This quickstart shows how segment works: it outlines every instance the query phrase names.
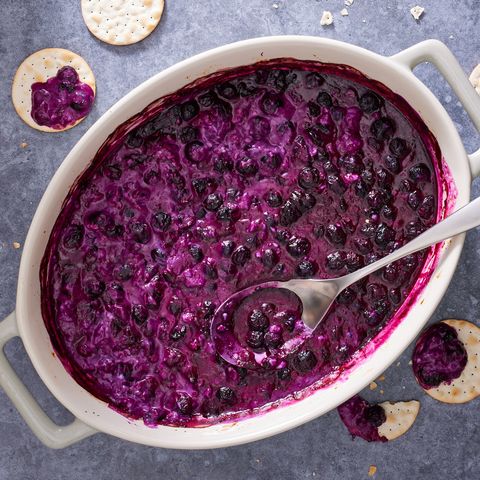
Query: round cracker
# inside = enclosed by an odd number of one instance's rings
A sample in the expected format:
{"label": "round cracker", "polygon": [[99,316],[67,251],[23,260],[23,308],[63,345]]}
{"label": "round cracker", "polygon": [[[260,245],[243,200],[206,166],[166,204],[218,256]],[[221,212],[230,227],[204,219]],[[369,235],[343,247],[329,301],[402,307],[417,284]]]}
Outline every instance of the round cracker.
{"label": "round cracker", "polygon": [[82,13],[86,26],[93,35],[99,39],[109,44],[116,45],[127,45],[139,42],[151,34],[158,24],[162,16],[164,5],[164,0],[81,0],[81,5]]}
{"label": "round cracker", "polygon": [[384,409],[386,416],[386,421],[378,427],[378,435],[385,437],[389,441],[396,439],[408,431],[413,424],[420,410],[420,402],[413,400],[406,402],[385,402],[378,404]]}
{"label": "round cracker", "polygon": [[24,60],[18,68],[13,79],[12,90],[12,99],[15,110],[22,120],[31,127],[38,130],[46,132],[58,132],[70,129],[82,121],[85,117],[80,118],[76,122],[61,129],[55,129],[37,124],[31,115],[32,101],[32,84],[38,82],[46,82],[49,78],[53,77],[57,74],[58,70],[65,66],[71,66],[77,71],[80,81],[89,85],[96,94],[95,78],[92,71],[87,63],[83,58],[71,51],[59,48],[47,48],[38,51],[32,54]]}
{"label": "round cracker", "polygon": [[428,395],[437,400],[446,403],[465,403],[474,399],[480,394],[480,328],[472,323],[464,320],[444,320],[443,322],[455,329],[458,335],[458,339],[463,343],[467,353],[467,363],[461,375],[450,383],[442,383],[437,387],[424,390]]}
{"label": "round cracker", "polygon": [[469,78],[470,81],[473,86],[477,92],[478,93],[480,94],[480,64],[473,69],[473,70]]}

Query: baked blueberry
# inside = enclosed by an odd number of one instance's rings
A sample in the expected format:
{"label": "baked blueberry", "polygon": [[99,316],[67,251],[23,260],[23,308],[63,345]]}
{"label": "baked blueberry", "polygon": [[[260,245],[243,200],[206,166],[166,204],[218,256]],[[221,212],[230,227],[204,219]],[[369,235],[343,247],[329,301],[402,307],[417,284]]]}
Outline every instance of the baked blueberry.
{"label": "baked blueberry", "polygon": [[262,252],[261,259],[262,264],[267,268],[272,268],[277,264],[279,260],[279,256],[278,255],[273,249],[269,248],[267,248]]}
{"label": "baked blueberry", "polygon": [[191,397],[187,394],[180,394],[177,399],[176,404],[178,410],[182,415],[189,416],[193,413],[193,402]]}
{"label": "baked blueberry", "polygon": [[320,180],[320,176],[319,172],[316,168],[312,167],[305,167],[301,169],[298,175],[298,185],[305,189],[309,189],[313,188],[319,184]]}
{"label": "baked blueberry", "polygon": [[280,192],[273,190],[269,190],[265,196],[265,199],[268,205],[273,208],[279,207],[283,202],[283,199],[280,193]]}
{"label": "baked blueberry", "polygon": [[265,117],[259,116],[254,116],[250,121],[250,134],[254,140],[266,140],[271,130],[270,123]]}
{"label": "baked blueberry", "polygon": [[154,214],[152,219],[151,222],[152,226],[155,230],[166,231],[168,230],[172,222],[172,219],[170,214],[162,211],[159,211]]}
{"label": "baked blueberry", "polygon": [[229,172],[233,170],[233,162],[229,155],[226,153],[222,153],[215,157],[213,161],[214,169],[219,173],[223,174],[227,172]]}
{"label": "baked blueberry", "polygon": [[286,248],[288,253],[293,257],[299,257],[306,256],[310,252],[311,246],[309,240],[303,237],[292,236],[288,242]]}
{"label": "baked blueberry", "polygon": [[227,239],[221,242],[222,254],[224,257],[228,257],[232,254],[235,247],[235,242]]}
{"label": "baked blueberry", "polygon": [[219,400],[223,403],[230,405],[234,404],[236,401],[236,397],[235,393],[230,387],[222,386],[217,391],[216,395]]}
{"label": "baked blueberry", "polygon": [[360,97],[359,102],[360,107],[365,113],[370,114],[380,109],[383,103],[380,97],[375,93],[371,91],[367,91]]}
{"label": "baked blueberry", "polygon": [[206,198],[203,203],[204,206],[208,211],[213,212],[217,211],[223,203],[223,199],[221,195],[217,193],[210,193]]}
{"label": "baked blueberry", "polygon": [[243,245],[242,245],[238,247],[234,250],[234,251],[231,258],[232,258],[233,265],[234,264],[238,266],[243,266],[250,260],[251,256],[251,252],[249,248]]}
{"label": "baked blueberry", "polygon": [[346,242],[346,233],[343,227],[339,224],[329,224],[326,228],[325,235],[326,239],[334,246],[343,246]]}
{"label": "baked blueberry", "polygon": [[203,260],[204,256],[204,254],[200,246],[196,244],[191,244],[188,249],[191,256],[194,260],[197,264],[198,263]]}
{"label": "baked blueberry", "polygon": [[317,103],[321,106],[326,107],[330,107],[334,104],[331,97],[328,93],[324,91],[320,91],[318,95],[317,96]]}
{"label": "baked blueberry", "polygon": [[288,226],[294,223],[301,217],[302,213],[296,203],[289,199],[282,206],[280,212],[280,223],[284,226]]}
{"label": "baked blueberry", "polygon": [[249,347],[255,350],[260,349],[265,346],[264,345],[264,331],[250,330],[247,335],[246,342]]}
{"label": "baked blueberry", "polygon": [[387,117],[381,117],[373,122],[371,126],[370,130],[375,139],[380,141],[388,139],[392,137],[395,131],[395,123],[391,118]]}
{"label": "baked blueberry", "polygon": [[319,87],[322,86],[325,81],[324,77],[318,73],[316,72],[309,72],[305,77],[305,85],[307,89],[314,89]]}
{"label": "baked blueberry", "polygon": [[138,243],[145,244],[149,242],[151,238],[151,232],[150,228],[148,224],[143,222],[136,222],[131,225],[131,231],[133,239]]}
{"label": "baked blueberry", "polygon": [[196,101],[195,100],[191,100],[186,102],[181,105],[181,115],[183,120],[185,121],[189,121],[198,115],[200,109]]}
{"label": "baked blueberry", "polygon": [[327,255],[326,260],[326,264],[329,269],[333,271],[341,270],[341,269],[345,267],[346,261],[346,253],[342,251],[335,251]]}
{"label": "baked blueberry", "polygon": [[182,339],[186,335],[187,331],[187,327],[184,325],[180,326],[177,326],[173,328],[170,334],[170,339],[176,342]]}
{"label": "baked blueberry", "polygon": [[137,325],[141,325],[145,323],[148,318],[148,311],[145,307],[145,306],[138,304],[134,304],[136,305],[132,305],[131,312],[132,319],[134,320]]}
{"label": "baked blueberry", "polygon": [[248,325],[251,330],[260,331],[264,331],[268,329],[269,325],[269,321],[267,317],[261,310],[255,309],[250,314],[248,317]]}
{"label": "baked blueberry", "polygon": [[236,170],[242,175],[247,177],[254,176],[258,171],[258,164],[256,160],[246,157],[245,157],[237,161],[236,166]]}
{"label": "baked blueberry", "polygon": [[313,277],[318,270],[318,266],[314,261],[308,260],[303,260],[296,266],[295,273],[301,278],[309,278]]}
{"label": "baked blueberry", "polygon": [[217,92],[218,90],[219,95],[228,100],[232,100],[237,98],[238,97],[238,93],[237,89],[234,84],[230,83],[231,82],[227,82],[217,87]]}
{"label": "baked blueberry", "polygon": [[417,183],[420,182],[425,182],[430,181],[431,175],[430,169],[424,163],[420,163],[413,166],[409,169],[409,175],[410,179]]}
{"label": "baked blueberry", "polygon": [[392,155],[398,159],[402,160],[403,159],[407,156],[409,152],[409,147],[408,149],[407,143],[404,139],[397,137],[395,137],[390,141],[389,146],[389,150]]}
{"label": "baked blueberry", "polygon": [[312,351],[307,349],[308,350],[300,350],[295,356],[293,360],[293,364],[296,370],[302,373],[306,373],[310,371],[317,365],[318,361],[316,355]]}

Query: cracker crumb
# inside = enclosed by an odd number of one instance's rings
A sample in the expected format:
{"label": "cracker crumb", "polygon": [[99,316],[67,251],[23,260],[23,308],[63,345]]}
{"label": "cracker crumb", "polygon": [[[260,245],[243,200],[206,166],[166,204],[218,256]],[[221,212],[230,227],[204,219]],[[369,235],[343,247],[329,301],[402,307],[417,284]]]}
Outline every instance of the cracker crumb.
{"label": "cracker crumb", "polygon": [[18,249],[22,246],[21,245],[20,243],[15,241],[14,243],[13,241],[13,245],[12,243],[14,249]]}
{"label": "cracker crumb", "polygon": [[396,366],[399,367],[401,364],[401,362],[397,362]]}
{"label": "cracker crumb", "polygon": [[420,18],[423,14],[425,10],[423,7],[417,5],[417,6],[411,8],[410,12],[413,17],[415,20],[419,20]]}
{"label": "cracker crumb", "polygon": [[272,6],[272,8],[277,9],[279,8],[279,4],[277,3],[273,3]]}
{"label": "cracker crumb", "polygon": [[372,382],[371,382],[369,386],[370,390],[375,390],[377,387],[378,386],[376,382],[374,381]]}
{"label": "cracker crumb", "polygon": [[408,365],[412,365],[412,361],[411,359],[408,363]]}
{"label": "cracker crumb", "polygon": [[348,10],[345,8],[341,10],[340,13],[343,16],[348,16],[349,14]]}
{"label": "cracker crumb", "polygon": [[374,465],[370,465],[369,468],[368,472],[368,476],[370,477],[374,476],[377,470],[377,467]]}
{"label": "cracker crumb", "polygon": [[354,2],[354,0],[345,0],[344,2],[345,6],[351,6]]}
{"label": "cracker crumb", "polygon": [[382,389],[380,389],[380,394],[384,395],[382,394],[384,394],[384,390]]}
{"label": "cracker crumb", "polygon": [[28,143],[24,142],[23,141],[20,145],[21,148],[23,149],[27,147],[28,145]]}
{"label": "cracker crumb", "polygon": [[381,375],[378,380],[380,381],[384,381],[385,379],[385,375]]}
{"label": "cracker crumb", "polygon": [[329,11],[323,11],[323,13],[320,21],[320,25],[325,26],[331,25],[333,22],[333,14]]}

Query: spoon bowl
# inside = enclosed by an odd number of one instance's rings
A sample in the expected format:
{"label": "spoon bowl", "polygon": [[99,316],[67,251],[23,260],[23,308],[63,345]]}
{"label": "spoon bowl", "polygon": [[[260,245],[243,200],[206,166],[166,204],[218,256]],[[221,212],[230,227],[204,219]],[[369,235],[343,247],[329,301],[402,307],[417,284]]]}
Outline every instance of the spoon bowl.
{"label": "spoon bowl", "polygon": [[254,369],[262,367],[263,363],[270,358],[266,351],[258,353],[241,345],[235,334],[235,312],[243,301],[252,294],[263,289],[282,289],[292,292],[297,295],[303,306],[301,317],[304,327],[300,334],[285,343],[274,354],[272,358],[277,363],[283,359],[301,345],[322,321],[341,291],[370,274],[404,257],[480,225],[480,198],[477,198],[442,221],[427,230],[400,248],[380,259],[352,273],[341,277],[329,279],[293,279],[281,282],[271,281],[251,286],[236,292],[224,301],[216,311],[211,323],[211,337],[220,356],[229,363],[240,367]]}

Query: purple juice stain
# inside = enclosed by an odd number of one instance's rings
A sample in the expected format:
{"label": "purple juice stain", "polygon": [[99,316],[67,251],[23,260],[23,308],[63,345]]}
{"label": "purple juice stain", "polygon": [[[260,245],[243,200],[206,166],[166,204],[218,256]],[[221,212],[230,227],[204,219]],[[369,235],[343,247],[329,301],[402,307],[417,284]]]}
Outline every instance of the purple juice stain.
{"label": "purple juice stain", "polygon": [[415,347],[412,358],[412,366],[415,376],[422,388],[427,389],[438,387],[442,383],[450,383],[461,375],[466,365],[468,356],[463,343],[458,339],[458,335],[455,328],[442,322],[440,322],[431,326],[424,331],[418,340]]}
{"label": "purple juice stain", "polygon": [[75,69],[69,66],[65,66],[60,69],[55,76],[50,78],[44,83],[39,82],[32,84],[32,93],[31,98],[32,102],[31,115],[37,124],[55,129],[62,129],[73,124],[80,119],[84,117],[90,112],[94,99],[94,93],[91,87],[87,84],[81,82]]}
{"label": "purple juice stain", "polygon": [[[79,384],[123,414],[154,424],[197,426],[247,416],[261,407],[283,400],[338,371],[386,325],[410,292],[424,265],[425,251],[394,263],[343,291],[321,324],[295,351],[278,361],[266,361],[261,369],[250,370],[229,365],[216,352],[210,336],[210,323],[217,307],[234,292],[257,283],[294,278],[323,278],[343,275],[389,253],[435,223],[438,200],[434,162],[440,163],[439,147],[421,119],[401,97],[349,67],[283,59],[217,73],[160,100],[115,130],[72,189],[54,226],[41,266],[42,312],[57,355]],[[250,300],[235,331],[241,345],[274,357],[282,343],[294,336],[300,313],[297,299],[276,291],[275,296]],[[409,204],[408,197],[415,189],[430,199],[429,208]]]}
{"label": "purple juice stain", "polygon": [[350,433],[354,437],[359,437],[369,442],[386,442],[387,440],[384,436],[380,436],[378,432],[378,427],[386,421],[386,417],[384,409],[379,404],[371,404],[358,395],[356,395],[338,407],[337,410],[342,421],[345,425]]}

